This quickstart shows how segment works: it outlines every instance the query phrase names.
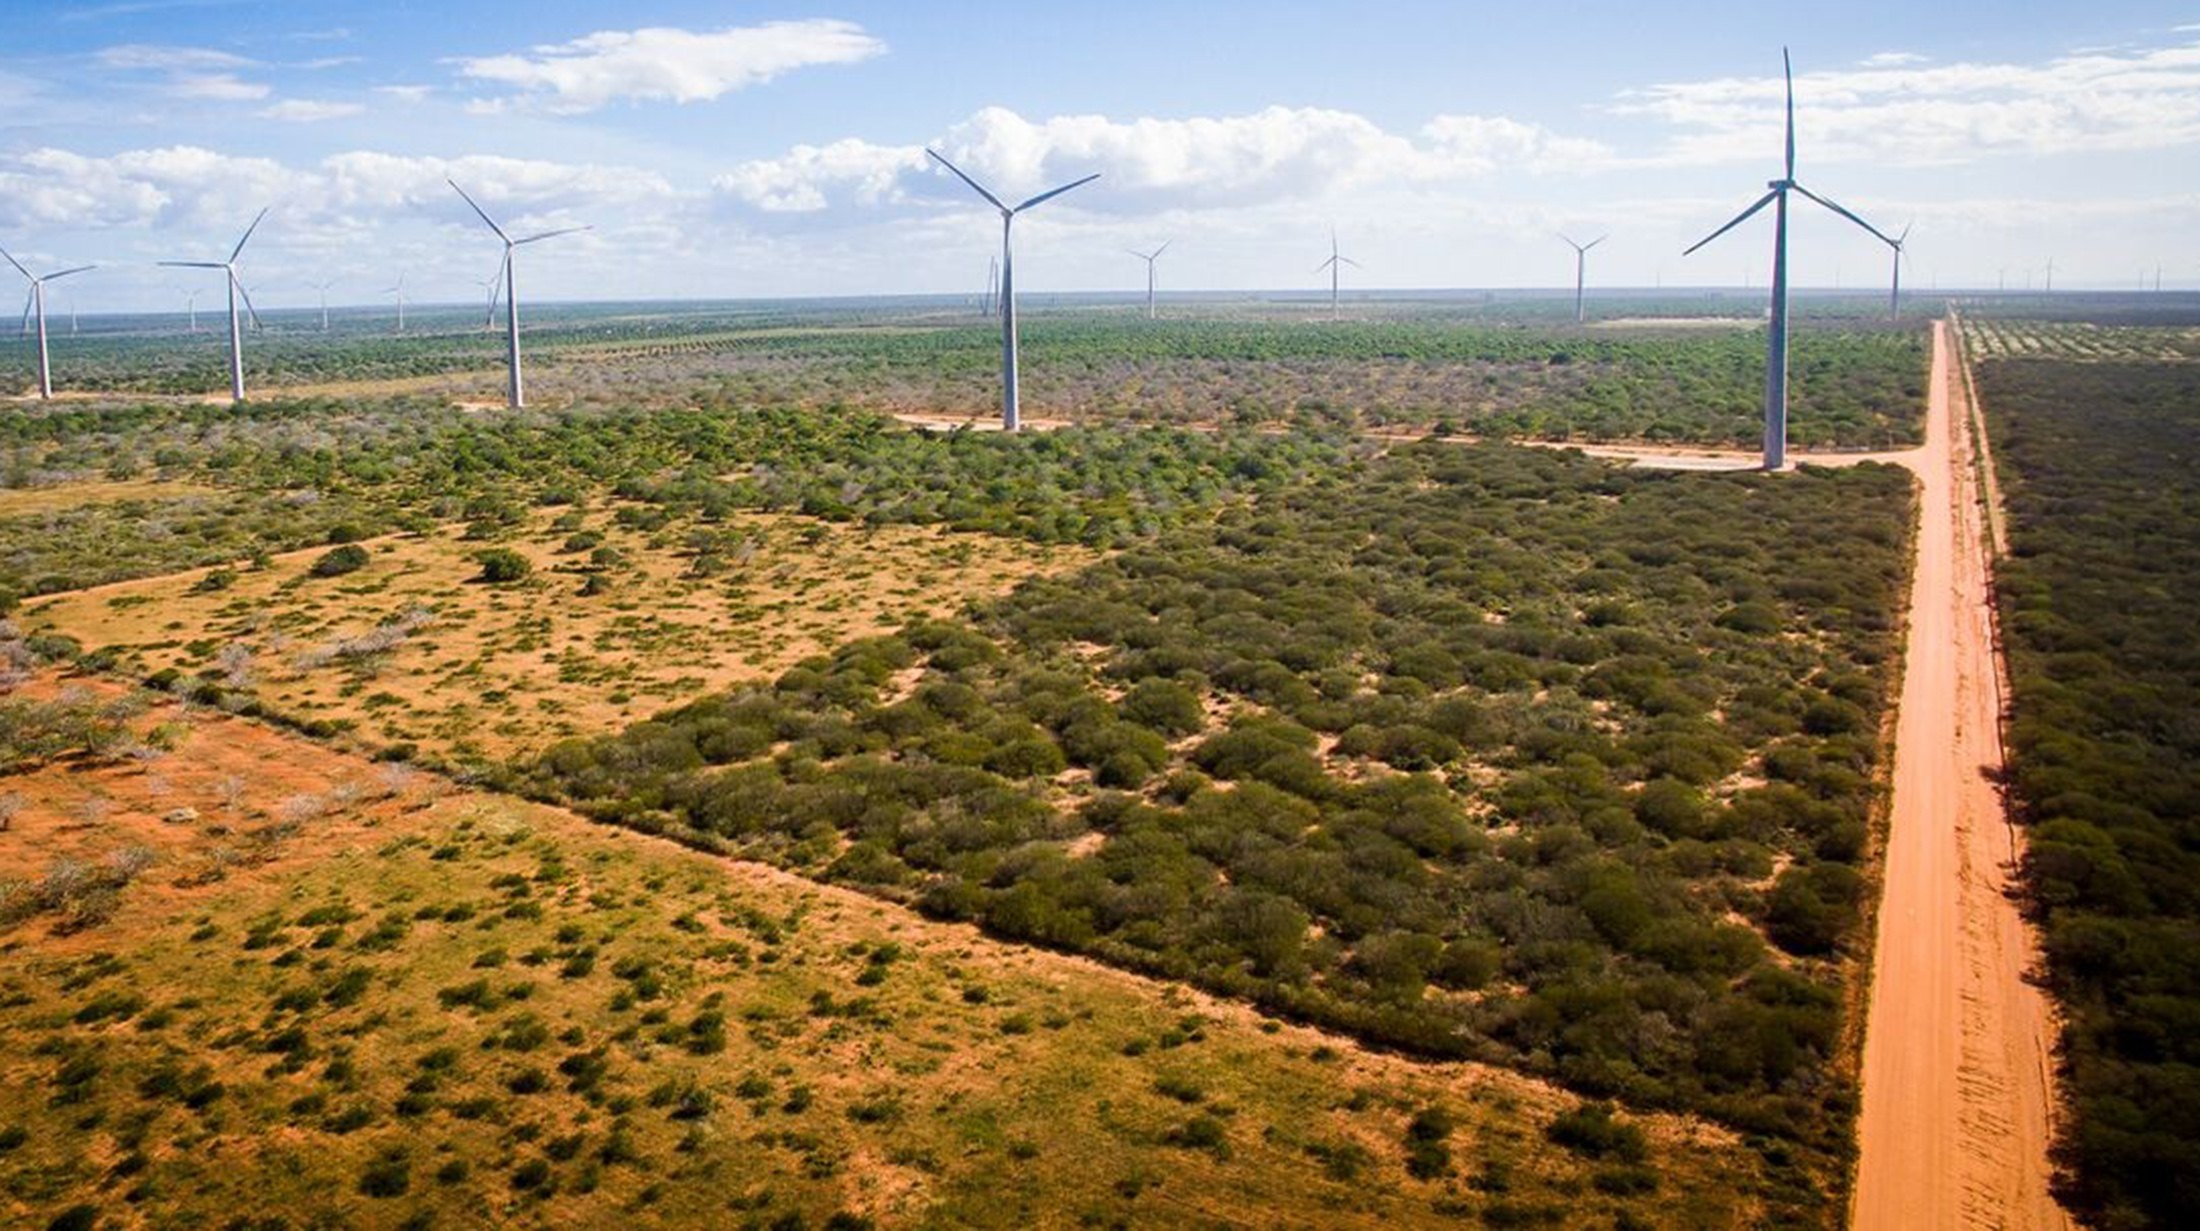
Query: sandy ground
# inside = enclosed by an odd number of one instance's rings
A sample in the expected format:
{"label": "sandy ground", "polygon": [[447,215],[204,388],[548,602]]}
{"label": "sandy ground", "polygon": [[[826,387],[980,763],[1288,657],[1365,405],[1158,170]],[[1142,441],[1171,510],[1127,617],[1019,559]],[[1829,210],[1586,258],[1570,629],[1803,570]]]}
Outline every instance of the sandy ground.
{"label": "sandy ground", "polygon": [[2035,942],[2007,894],[2021,842],[1994,784],[2004,761],[1999,736],[2001,690],[1991,622],[1989,565],[1971,456],[1971,417],[1950,407],[1964,391],[1945,323],[1936,326],[1927,444],[1912,461],[1923,490],[1882,897],[1863,1060],[1862,1151],[1851,1223],[1859,1229],[2054,1228],[2072,1225],[2048,1194],[2053,1021],[2045,995],[2023,978],[2035,958]]}

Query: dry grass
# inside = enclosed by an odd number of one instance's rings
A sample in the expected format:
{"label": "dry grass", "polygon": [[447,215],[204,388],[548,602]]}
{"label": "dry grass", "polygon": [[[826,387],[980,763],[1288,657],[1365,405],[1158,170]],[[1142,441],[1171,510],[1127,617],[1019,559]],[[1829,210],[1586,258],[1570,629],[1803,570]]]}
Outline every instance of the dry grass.
{"label": "dry grass", "polygon": [[221,496],[216,489],[188,483],[141,480],[96,481],[23,488],[0,488],[0,517],[46,514],[88,505],[136,500],[159,501]]}
{"label": "dry grass", "polygon": [[[1575,1099],[1500,1069],[1414,1063],[1091,963],[1010,945],[852,893],[591,824],[554,809],[416,782],[339,799],[342,786],[379,772],[366,762],[235,719],[168,705],[145,719],[190,726],[170,756],[150,766],[52,767],[4,783],[33,800],[0,845],[54,843],[65,824],[47,813],[87,788],[111,795],[110,834],[70,832],[80,848],[153,833],[159,810],[194,806],[201,815],[101,928],[63,937],[33,919],[0,942],[0,1224],[37,1226],[79,1203],[97,1208],[104,1226],[218,1225],[241,1211],[281,1211],[290,1225],[406,1225],[761,1226],[795,1213],[815,1227],[836,1213],[887,1226],[1124,1226],[1396,1227],[1529,1218],[1529,1225],[1753,1227],[1764,1164],[1729,1135],[1677,1118],[1644,1116],[1656,1189],[1618,1193],[1643,1175],[1549,1145],[1542,1130]],[[279,814],[300,790],[331,800],[269,861],[190,887],[172,883],[192,840],[232,803],[245,815]],[[1442,1173],[1416,1179],[1406,1171],[1407,1121],[1430,1106],[1453,1117]],[[209,791],[244,771],[234,802]]]}
{"label": "dry grass", "polygon": [[[465,539],[458,528],[373,542],[365,569],[328,579],[308,575],[324,548],[279,556],[264,570],[240,572],[226,589],[200,591],[204,570],[95,588],[32,604],[26,626],[65,632],[92,649],[116,647],[124,670],[141,677],[164,668],[213,672],[292,718],[340,722],[372,744],[408,743],[450,758],[502,758],[528,753],[566,736],[614,730],[664,708],[746,680],[769,679],[799,660],[848,639],[885,631],[918,614],[950,614],[972,599],[1003,593],[1024,577],[1084,565],[1093,553],[927,527],[893,526],[870,530],[791,516],[749,514],[706,527],[680,520],[650,532],[620,527],[606,510],[570,514],[568,528],[552,530],[553,512],[537,512],[505,545],[528,557],[535,573],[523,582],[483,584],[475,554],[492,544]],[[625,562],[597,570],[590,549],[564,547],[573,533],[597,536]],[[581,593],[591,571],[602,572],[603,593]],[[689,538],[698,531],[716,540],[700,553]]]}

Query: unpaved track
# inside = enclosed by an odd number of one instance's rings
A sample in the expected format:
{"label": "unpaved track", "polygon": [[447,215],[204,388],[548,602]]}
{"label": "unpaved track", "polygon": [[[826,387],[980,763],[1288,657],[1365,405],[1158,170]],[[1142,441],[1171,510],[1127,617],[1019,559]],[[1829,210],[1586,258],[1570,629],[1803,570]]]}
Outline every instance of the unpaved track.
{"label": "unpaved track", "polygon": [[1919,476],[1923,489],[1904,678],[1897,723],[1893,792],[1863,1064],[1861,1154],[1852,1221],[1861,1231],[1975,1228],[2063,1228],[2072,1225],[2048,1193],[2052,1022],[2045,995],[2022,977],[2035,960],[2035,943],[2007,893],[2020,843],[1993,782],[2004,762],[2000,742],[2001,687],[1991,621],[1988,560],[1971,451],[1971,422],[1946,323],[1936,324],[1926,446],[1903,459]]}

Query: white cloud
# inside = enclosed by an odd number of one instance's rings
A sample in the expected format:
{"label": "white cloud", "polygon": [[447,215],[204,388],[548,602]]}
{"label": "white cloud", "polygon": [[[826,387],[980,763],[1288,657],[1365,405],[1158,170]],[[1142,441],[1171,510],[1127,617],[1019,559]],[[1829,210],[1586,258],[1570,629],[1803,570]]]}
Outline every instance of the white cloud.
{"label": "white cloud", "polygon": [[[2200,141],[2200,42],[2146,50],[2073,53],[2037,65],[1964,63],[1929,66],[1877,57],[1859,69],[1799,74],[1795,81],[1798,132],[1806,158],[1918,165],[1958,163],[1998,154],[2032,155],[2161,149]],[[1681,132],[1653,161],[1674,165],[1772,157],[1780,144],[1782,84],[1778,75],[1656,85],[1624,96],[1612,110],[1660,119]]]}
{"label": "white cloud", "polygon": [[106,67],[130,70],[208,70],[253,67],[256,62],[234,54],[206,48],[144,44],[128,44],[108,47],[95,53],[95,58]]}
{"label": "white cloud", "polygon": [[[997,193],[1016,198],[1099,170],[1102,191],[1081,194],[1084,209],[1109,211],[1236,206],[1273,201],[1313,200],[1367,184],[1422,185],[1453,181],[1505,168],[1539,173],[1596,170],[1614,157],[1605,146],[1504,117],[1442,116],[1412,136],[1388,132],[1365,117],[1345,111],[1277,106],[1242,116],[1120,120],[1091,115],[1030,120],[1002,107],[986,108],[948,130],[935,147]],[[745,162],[714,181],[713,188],[736,202],[768,212],[817,212],[837,203],[876,205],[918,196],[966,202],[966,191],[950,179],[929,172],[922,145],[881,145],[852,137],[823,146],[799,145],[783,157]]]}
{"label": "white cloud", "polygon": [[325,121],[359,115],[366,109],[357,103],[293,99],[281,101],[257,113],[263,118],[305,123]]}
{"label": "white cloud", "polygon": [[567,43],[533,47],[530,52],[460,60],[460,72],[468,78],[512,86],[518,95],[476,104],[484,110],[517,104],[565,114],[594,110],[615,101],[704,102],[805,66],[855,63],[883,53],[886,45],[852,22],[827,19],[771,22],[710,32],[665,28],[597,32]]}
{"label": "white cloud", "polygon": [[433,92],[431,87],[420,85],[392,85],[374,87],[375,92],[392,98],[400,102],[410,104],[422,102]]}
{"label": "white cloud", "polygon": [[1921,54],[1909,52],[1889,51],[1874,54],[1860,61],[1860,66],[1868,68],[1886,68],[1907,66],[1926,62],[1929,58]]}
{"label": "white cloud", "polygon": [[230,73],[185,73],[176,75],[169,81],[168,92],[180,98],[232,101],[250,101],[264,98],[272,91],[264,84],[245,81]]}

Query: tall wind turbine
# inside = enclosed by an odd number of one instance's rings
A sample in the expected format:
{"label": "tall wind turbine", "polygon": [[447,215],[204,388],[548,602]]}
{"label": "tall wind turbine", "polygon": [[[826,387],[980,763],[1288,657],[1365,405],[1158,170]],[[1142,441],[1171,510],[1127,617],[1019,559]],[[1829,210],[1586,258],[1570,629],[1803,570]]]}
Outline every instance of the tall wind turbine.
{"label": "tall wind turbine", "polygon": [[[48,349],[45,301],[45,283],[92,269],[91,265],[68,268],[43,275],[34,275],[10,254],[0,248],[0,254],[30,282],[24,310],[24,323],[26,328],[35,309],[36,321],[39,395],[43,400],[52,398],[52,384]],[[74,317],[72,306],[72,334]]]}
{"label": "tall wind turbine", "polygon": [[1846,208],[1803,187],[1795,178],[1795,140],[1792,68],[1786,48],[1782,48],[1786,87],[1785,158],[1783,178],[1768,182],[1768,191],[1740,214],[1683,253],[1694,253],[1770,205],[1775,206],[1775,235],[1764,410],[1763,467],[1775,471],[1786,464],[1788,275],[1787,269],[1789,192],[1795,192],[1853,222],[1885,243],[1895,242]]}
{"label": "tall wind turbine", "polygon": [[1578,243],[1562,233],[1558,237],[1575,250],[1577,256],[1576,281],[1576,323],[1583,323],[1585,319],[1585,265],[1586,253],[1606,240],[1609,236],[1601,236],[1585,245]]}
{"label": "tall wind turbine", "polygon": [[401,273],[395,285],[382,293],[396,296],[397,322],[396,327],[398,332],[405,332],[405,311],[406,299],[404,293],[404,275]]}
{"label": "tall wind turbine", "polygon": [[1340,316],[1340,270],[1343,265],[1351,265],[1356,268],[1360,268],[1359,263],[1342,255],[1338,248],[1336,232],[1332,227],[1332,252],[1330,257],[1315,269],[1317,273],[1325,269],[1331,273],[1332,309],[1332,320]]}
{"label": "tall wind turbine", "polygon": [[1147,264],[1147,315],[1149,320],[1156,319],[1156,263],[1159,257],[1174,241],[1166,241],[1150,254],[1129,250],[1130,254],[1138,257]]}
{"label": "tall wind turbine", "polygon": [[327,333],[329,329],[329,313],[327,299],[327,292],[334,284],[334,279],[311,284],[317,289],[319,296],[319,304],[321,320],[320,325],[321,332]]}
{"label": "tall wind turbine", "polygon": [[269,210],[263,208],[240,239],[227,260],[218,262],[159,262],[164,266],[223,270],[228,291],[228,302],[231,384],[233,401],[243,401],[245,394],[242,359],[242,345],[237,308],[238,299],[241,294],[256,328],[259,320],[249,295],[237,277],[235,264],[246,244]]}
{"label": "tall wind turbine", "polygon": [[927,148],[927,154],[949,170],[1000,212],[1002,223],[1002,243],[999,300],[1003,332],[1003,431],[1014,432],[1020,430],[1016,301],[1013,280],[1012,226],[1019,214],[1041,203],[1099,178],[1095,173],[1030,198],[1012,208],[941,155]]}
{"label": "tall wind turbine", "polygon": [[446,180],[503,243],[504,251],[500,274],[507,311],[508,406],[515,409],[524,406],[524,392],[519,342],[519,322],[513,266],[513,253],[517,247],[559,236],[589,229],[585,226],[562,228],[539,233],[514,240],[454,181]]}

